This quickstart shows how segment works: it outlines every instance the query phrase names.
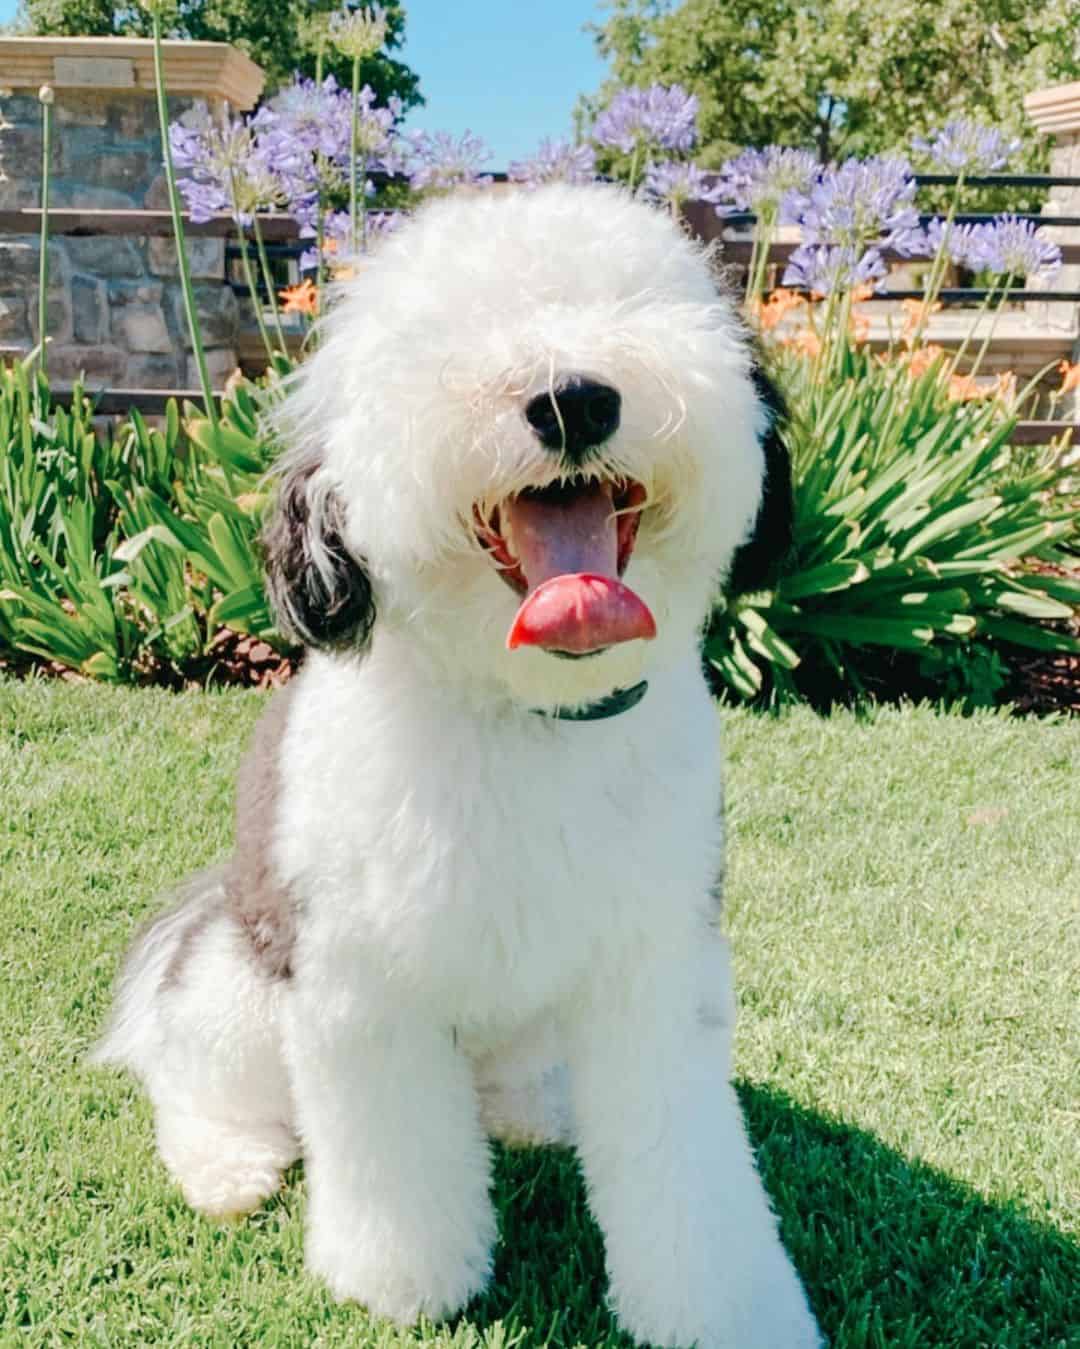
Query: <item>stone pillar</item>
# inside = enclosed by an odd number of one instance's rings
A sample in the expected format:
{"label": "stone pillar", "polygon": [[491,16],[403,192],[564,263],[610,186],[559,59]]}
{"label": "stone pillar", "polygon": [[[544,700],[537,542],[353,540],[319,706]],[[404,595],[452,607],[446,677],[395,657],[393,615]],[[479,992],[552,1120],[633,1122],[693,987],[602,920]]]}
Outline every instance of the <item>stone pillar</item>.
{"label": "stone pillar", "polygon": [[[158,209],[168,207],[156,110],[152,42],[147,39],[59,37],[0,38],[0,110],[7,125],[0,133],[0,210],[41,204],[41,112],[37,91],[45,84],[54,88],[50,205],[58,209]],[[185,322],[172,238],[54,235],[50,241],[48,315],[49,375],[60,386],[84,374],[88,387],[189,388],[198,384]],[[163,45],[170,114],[175,121],[202,101],[215,117],[252,108],[262,89],[264,74],[246,55],[222,43],[169,41]],[[235,367],[239,314],[236,298],[225,282],[224,239],[191,239],[188,248],[212,382],[218,387]],[[0,234],[0,356],[26,352],[37,340],[38,236]]]}
{"label": "stone pillar", "polygon": [[[1080,178],[1080,81],[1036,91],[1025,98],[1025,109],[1029,118],[1042,132],[1054,138],[1050,158],[1050,174],[1058,176]],[[1054,216],[1080,217],[1080,187],[1054,186],[1042,210],[1047,222],[1047,234],[1061,246],[1080,244],[1080,229],[1052,226]],[[1061,332],[1072,345],[1070,360],[1080,360],[1080,306],[1063,303],[1046,304],[1031,302],[1026,307],[1040,325]],[[1034,288],[1080,291],[1080,263],[1066,262],[1054,277],[1047,281],[1030,280],[1028,284]],[[1080,415],[1080,402],[1075,393],[1067,396],[1057,407],[1058,417],[1073,419]]]}

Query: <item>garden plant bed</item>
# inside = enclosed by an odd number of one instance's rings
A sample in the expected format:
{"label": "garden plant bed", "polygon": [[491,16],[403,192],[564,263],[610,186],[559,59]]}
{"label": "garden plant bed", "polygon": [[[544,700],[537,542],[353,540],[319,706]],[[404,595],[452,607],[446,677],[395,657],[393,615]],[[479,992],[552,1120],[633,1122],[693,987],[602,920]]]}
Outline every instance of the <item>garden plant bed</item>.
{"label": "garden plant bed", "polygon": [[[996,1349],[1064,1349],[1080,1341],[1080,1196],[1075,1159],[1077,1063],[1074,1014],[1080,943],[1075,921],[1080,822],[1073,805],[1080,724],[981,714],[966,719],[912,707],[821,718],[802,708],[778,718],[722,711],[729,763],[730,852],[725,923],[733,940],[741,1005],[737,1052],[740,1091],[787,1241],[834,1348],[995,1345]],[[303,1166],[266,1210],[240,1224],[214,1225],[190,1214],[155,1157],[147,1100],[124,1075],[82,1067],[81,1059],[103,1021],[120,953],[162,886],[222,854],[229,844],[232,779],[239,751],[266,699],[252,690],[185,693],[35,680],[0,682],[0,788],[7,807],[0,884],[3,930],[4,1111],[0,1113],[1,1221],[0,1336],[31,1344],[369,1345],[622,1345],[603,1307],[602,1251],[572,1159],[558,1152],[498,1153],[495,1175],[503,1228],[492,1291],[452,1324],[405,1332],[370,1324],[361,1308],[337,1305],[302,1271]]]}

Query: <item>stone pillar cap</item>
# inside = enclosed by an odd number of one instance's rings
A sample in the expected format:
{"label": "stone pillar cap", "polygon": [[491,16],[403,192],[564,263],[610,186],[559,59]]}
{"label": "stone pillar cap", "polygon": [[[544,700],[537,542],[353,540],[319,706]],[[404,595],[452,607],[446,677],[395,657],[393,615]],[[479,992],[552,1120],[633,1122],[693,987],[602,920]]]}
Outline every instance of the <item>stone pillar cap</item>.
{"label": "stone pillar cap", "polygon": [[1080,130],[1080,80],[1035,91],[1025,97],[1024,104],[1028,117],[1042,131],[1049,134],[1059,134]]}
{"label": "stone pillar cap", "polygon": [[[148,93],[154,90],[153,40],[148,38],[51,36],[47,37],[0,37],[0,86],[11,89],[37,89],[47,84],[57,89],[140,90]],[[252,108],[262,90],[266,74],[246,54],[228,44],[208,41],[165,40],[162,45],[166,84],[169,93],[224,99],[239,111]]]}

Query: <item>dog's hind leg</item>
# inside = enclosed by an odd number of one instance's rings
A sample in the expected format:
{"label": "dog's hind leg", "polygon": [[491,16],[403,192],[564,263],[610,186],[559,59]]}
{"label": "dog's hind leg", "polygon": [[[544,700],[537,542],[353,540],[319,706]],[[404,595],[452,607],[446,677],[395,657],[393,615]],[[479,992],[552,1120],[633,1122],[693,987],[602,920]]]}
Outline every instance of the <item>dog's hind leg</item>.
{"label": "dog's hind leg", "polygon": [[225,902],[225,868],[216,868],[193,877],[183,889],[178,904],[153,922],[135,943],[121,976],[113,1022],[92,1060],[128,1066],[142,1079],[154,1105],[157,1139],[162,1158],[194,1209],[216,1217],[254,1210],[279,1187],[282,1171],[298,1156],[287,1077],[280,1050],[278,1004],[281,986],[253,964],[247,942]]}

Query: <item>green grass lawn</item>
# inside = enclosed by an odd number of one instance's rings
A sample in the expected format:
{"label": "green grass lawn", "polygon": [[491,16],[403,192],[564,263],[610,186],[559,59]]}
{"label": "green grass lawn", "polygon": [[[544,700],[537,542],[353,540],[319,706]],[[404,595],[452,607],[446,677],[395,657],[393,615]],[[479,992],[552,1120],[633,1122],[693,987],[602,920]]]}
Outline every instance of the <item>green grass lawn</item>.
{"label": "green grass lawn", "polygon": [[[920,709],[853,717],[723,715],[729,763],[730,874],[725,918],[735,947],[741,1006],[737,1071],[762,1169],[821,1322],[836,1346],[1080,1346],[1080,1036],[1076,1019],[1080,976],[1080,722],[1049,724],[988,715],[965,720]],[[229,844],[232,770],[262,701],[251,693],[184,695],[38,683],[0,683],[0,1081],[0,1343],[136,1346],[616,1345],[603,1300],[602,1246],[571,1157],[555,1152],[499,1153],[495,1179],[503,1230],[492,1291],[453,1324],[400,1333],[332,1300],[302,1269],[303,1168],[265,1210],[240,1224],[214,1225],[189,1213],[154,1156],[147,1102],[123,1074],[83,1068],[80,1058],[103,1021],[120,952],[162,885],[221,854]]]}

